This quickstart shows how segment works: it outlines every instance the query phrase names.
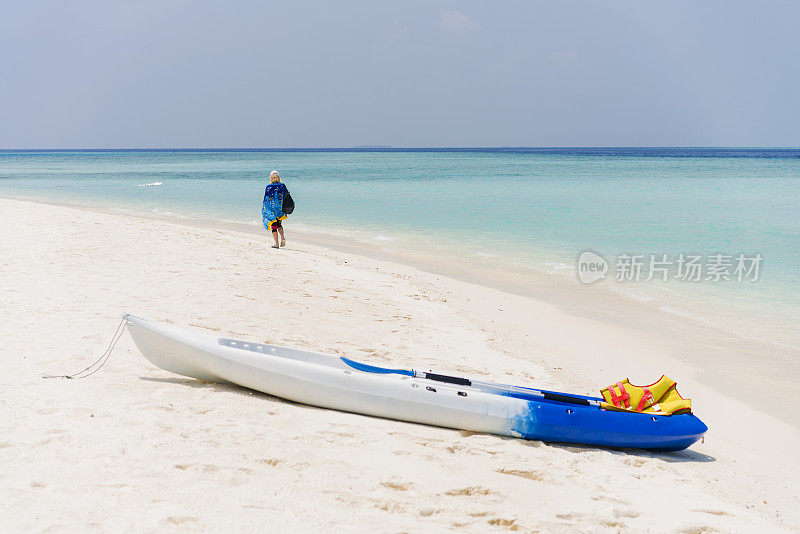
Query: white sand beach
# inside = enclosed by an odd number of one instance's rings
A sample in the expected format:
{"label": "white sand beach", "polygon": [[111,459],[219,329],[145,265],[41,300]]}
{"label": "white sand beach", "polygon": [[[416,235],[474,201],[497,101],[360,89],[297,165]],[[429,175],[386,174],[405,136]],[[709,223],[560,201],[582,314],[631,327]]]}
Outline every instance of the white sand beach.
{"label": "white sand beach", "polygon": [[[800,530],[800,436],[794,404],[799,378],[797,360],[744,358],[759,351],[740,339],[676,320],[667,324],[655,315],[626,320],[625,315],[576,313],[563,306],[395,263],[294,240],[289,220],[285,250],[269,249],[269,236],[219,228],[203,228],[130,214],[107,213],[13,200],[0,200],[0,355],[4,372],[0,378],[0,514],[6,531],[176,531],[180,530],[412,532],[460,529],[471,532],[534,531],[557,532],[763,532]],[[123,312],[237,338],[305,348],[398,367],[412,367],[584,394],[596,394],[602,387],[627,376],[635,383],[650,383],[664,373],[678,381],[680,390],[710,429],[703,441],[682,452],[660,454],[543,443],[373,418],[299,405],[242,388],[199,382],[151,366],[125,333],[104,368],[85,380],[44,379],[42,375],[78,372],[102,354]]]}

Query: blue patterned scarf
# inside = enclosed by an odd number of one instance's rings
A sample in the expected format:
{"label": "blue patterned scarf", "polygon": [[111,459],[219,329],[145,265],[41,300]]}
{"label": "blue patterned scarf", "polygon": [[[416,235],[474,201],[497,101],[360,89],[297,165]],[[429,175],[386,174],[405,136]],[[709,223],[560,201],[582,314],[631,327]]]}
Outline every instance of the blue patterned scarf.
{"label": "blue patterned scarf", "polygon": [[262,214],[263,226],[270,231],[272,223],[287,218],[282,209],[285,190],[285,184],[279,183],[272,183],[266,186],[262,208]]}

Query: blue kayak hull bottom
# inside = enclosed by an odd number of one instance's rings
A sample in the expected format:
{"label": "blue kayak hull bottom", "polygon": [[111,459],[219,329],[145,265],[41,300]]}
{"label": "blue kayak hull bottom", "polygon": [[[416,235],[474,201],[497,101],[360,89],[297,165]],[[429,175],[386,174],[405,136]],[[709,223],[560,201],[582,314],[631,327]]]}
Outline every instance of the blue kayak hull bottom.
{"label": "blue kayak hull bottom", "polygon": [[636,448],[657,451],[675,451],[684,449],[701,439],[708,428],[701,420],[691,413],[672,415],[659,415],[606,410],[593,403],[584,405],[532,397],[528,402],[528,410],[520,415],[512,427],[512,432],[522,438],[546,441],[618,448]]}

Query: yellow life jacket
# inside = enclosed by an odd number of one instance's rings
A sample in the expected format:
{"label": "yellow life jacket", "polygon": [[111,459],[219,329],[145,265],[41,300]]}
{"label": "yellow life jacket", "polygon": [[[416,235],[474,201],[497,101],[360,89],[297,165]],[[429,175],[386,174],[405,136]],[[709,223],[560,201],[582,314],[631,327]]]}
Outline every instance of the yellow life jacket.
{"label": "yellow life jacket", "polygon": [[663,375],[658,381],[647,386],[638,386],[631,384],[627,378],[621,381],[602,389],[601,393],[604,400],[601,404],[601,408],[610,410],[639,412],[666,415],[689,412],[691,411],[691,400],[682,398],[677,390],[676,382]]}

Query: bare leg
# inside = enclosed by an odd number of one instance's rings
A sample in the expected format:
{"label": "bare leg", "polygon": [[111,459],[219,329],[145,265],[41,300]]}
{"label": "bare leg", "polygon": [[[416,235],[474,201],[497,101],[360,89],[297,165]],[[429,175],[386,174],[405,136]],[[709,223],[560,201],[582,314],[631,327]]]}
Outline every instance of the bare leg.
{"label": "bare leg", "polygon": [[272,233],[273,238],[275,243],[276,244],[271,247],[273,248],[279,248],[278,232],[275,230],[273,230]]}
{"label": "bare leg", "polygon": [[284,230],[282,226],[278,228],[278,230],[281,239],[280,246],[285,247],[286,241],[285,242]]}

